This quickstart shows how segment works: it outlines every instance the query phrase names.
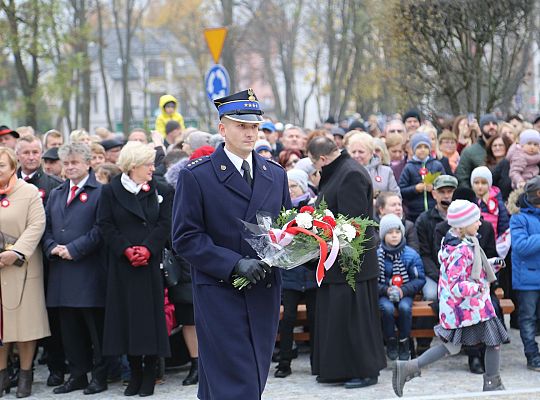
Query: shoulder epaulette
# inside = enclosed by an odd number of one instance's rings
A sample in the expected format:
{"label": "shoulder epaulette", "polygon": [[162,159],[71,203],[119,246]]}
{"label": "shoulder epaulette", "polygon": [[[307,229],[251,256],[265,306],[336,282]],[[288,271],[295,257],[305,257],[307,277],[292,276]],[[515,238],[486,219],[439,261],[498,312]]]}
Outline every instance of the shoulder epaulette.
{"label": "shoulder epaulette", "polygon": [[277,166],[282,169],[284,169],[278,162],[273,159],[268,159],[265,161],[267,161]]}
{"label": "shoulder epaulette", "polygon": [[186,166],[186,168],[190,168],[191,169],[199,165],[201,165],[209,161],[210,159],[210,157],[208,156],[204,156],[190,161]]}

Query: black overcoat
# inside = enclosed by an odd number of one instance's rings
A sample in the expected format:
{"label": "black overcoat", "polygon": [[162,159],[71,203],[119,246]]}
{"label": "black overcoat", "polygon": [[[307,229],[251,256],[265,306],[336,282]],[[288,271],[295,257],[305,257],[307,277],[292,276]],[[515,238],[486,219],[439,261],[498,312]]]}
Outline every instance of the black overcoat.
{"label": "black overcoat", "polygon": [[[347,284],[338,261],[328,270],[321,286],[318,291],[315,324],[315,340],[313,362],[313,372],[319,376],[321,380],[344,381],[355,378],[376,377],[386,365],[378,304],[378,264],[375,245],[374,230],[370,227],[366,233],[372,239],[366,244],[367,249],[357,277],[355,291]],[[371,217],[373,213],[373,191],[370,177],[367,170],[350,157],[344,149],[340,156],[322,169],[318,201],[325,200],[329,209],[336,215],[341,214],[351,217]]]}
{"label": "black overcoat", "polygon": [[[160,263],[162,250],[170,234],[171,220],[172,191],[168,186],[149,181],[149,191],[142,190],[136,195],[124,189],[118,174],[109,185],[103,186],[98,213],[98,224],[102,233],[107,252],[106,260],[108,269],[107,278],[107,289],[103,351],[104,355],[151,355],[168,356],[170,352],[164,312],[164,293]],[[125,248],[137,245],[147,246],[151,254],[149,266],[133,267],[124,255]]]}

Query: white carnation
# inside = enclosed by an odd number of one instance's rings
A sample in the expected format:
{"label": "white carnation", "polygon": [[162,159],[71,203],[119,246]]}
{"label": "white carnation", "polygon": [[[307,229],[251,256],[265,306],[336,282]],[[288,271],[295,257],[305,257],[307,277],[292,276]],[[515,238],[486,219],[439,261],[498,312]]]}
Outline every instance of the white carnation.
{"label": "white carnation", "polygon": [[335,219],[334,215],[331,210],[327,209],[324,212],[325,216],[329,216]]}
{"label": "white carnation", "polygon": [[309,213],[299,213],[295,218],[297,225],[302,228],[309,229],[312,227],[313,218],[312,217]]}
{"label": "white carnation", "polygon": [[347,241],[351,242],[356,236],[356,229],[350,224],[343,224],[342,226],[343,236],[344,234],[347,240]]}

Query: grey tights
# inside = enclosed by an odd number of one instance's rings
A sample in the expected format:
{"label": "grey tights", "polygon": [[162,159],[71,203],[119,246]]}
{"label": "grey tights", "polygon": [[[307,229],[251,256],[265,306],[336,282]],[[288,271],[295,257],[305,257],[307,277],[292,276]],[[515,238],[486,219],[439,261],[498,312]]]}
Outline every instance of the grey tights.
{"label": "grey tights", "polygon": [[[457,354],[461,347],[449,344],[439,344],[439,345],[432,347],[418,357],[418,365],[420,369],[450,354]],[[500,346],[486,346],[485,359],[484,357],[486,375],[491,376],[499,375],[500,363]]]}

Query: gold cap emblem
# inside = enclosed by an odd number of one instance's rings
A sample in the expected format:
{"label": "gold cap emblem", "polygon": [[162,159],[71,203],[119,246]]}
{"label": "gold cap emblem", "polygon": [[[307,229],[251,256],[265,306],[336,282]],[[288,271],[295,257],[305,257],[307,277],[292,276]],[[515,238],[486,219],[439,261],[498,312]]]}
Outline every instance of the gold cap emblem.
{"label": "gold cap emblem", "polygon": [[249,95],[248,100],[251,101],[256,101],[256,99],[254,95],[254,92],[252,88],[249,88],[248,91],[248,97]]}

